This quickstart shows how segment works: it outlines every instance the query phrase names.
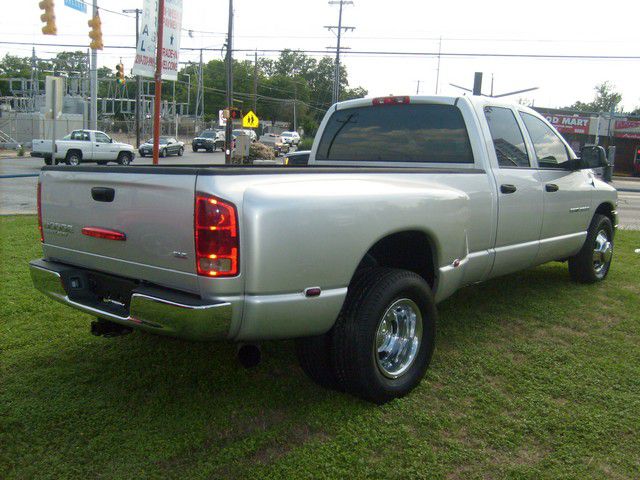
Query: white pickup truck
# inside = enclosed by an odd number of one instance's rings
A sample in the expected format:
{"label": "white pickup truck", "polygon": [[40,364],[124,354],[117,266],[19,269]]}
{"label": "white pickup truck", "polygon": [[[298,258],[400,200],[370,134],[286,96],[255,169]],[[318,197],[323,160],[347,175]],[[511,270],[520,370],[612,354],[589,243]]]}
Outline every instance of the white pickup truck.
{"label": "white pickup truck", "polygon": [[591,169],[606,163],[602,147],[586,147],[579,159],[552,126],[532,109],[476,97],[389,97],[348,101],[329,108],[309,155],[307,167],[166,166],[44,167],[39,178],[38,208],[44,257],[29,264],[34,286],[53,299],[97,318],[92,332],[109,336],[135,329],[192,339],[225,339],[245,343],[240,352],[252,352],[248,344],[266,339],[295,338],[299,360],[306,373],[317,382],[380,403],[405,394],[419,383],[429,364],[435,344],[436,304],[466,286],[552,261],[566,261],[573,280],[593,284],[606,278],[612,260],[617,201],[616,190],[595,177]]}
{"label": "white pickup truck", "polygon": [[31,156],[43,158],[46,165],[56,164],[64,162],[68,165],[77,165],[88,162],[95,162],[101,165],[105,165],[109,162],[115,162],[121,165],[129,165],[135,157],[135,150],[132,145],[116,142],[104,132],[92,130],[75,130],[60,140],[56,140],[55,160],[52,160],[52,140],[34,139]]}

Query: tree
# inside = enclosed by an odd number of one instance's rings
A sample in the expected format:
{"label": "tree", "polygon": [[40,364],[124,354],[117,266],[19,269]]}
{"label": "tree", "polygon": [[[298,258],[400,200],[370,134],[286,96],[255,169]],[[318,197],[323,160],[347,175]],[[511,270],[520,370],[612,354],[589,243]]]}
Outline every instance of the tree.
{"label": "tree", "polygon": [[621,110],[616,110],[622,99],[622,95],[616,91],[614,85],[607,81],[604,82],[593,87],[596,93],[593,102],[586,103],[579,101],[576,102],[568,108],[584,112],[608,112],[614,109],[614,111],[623,111]]}

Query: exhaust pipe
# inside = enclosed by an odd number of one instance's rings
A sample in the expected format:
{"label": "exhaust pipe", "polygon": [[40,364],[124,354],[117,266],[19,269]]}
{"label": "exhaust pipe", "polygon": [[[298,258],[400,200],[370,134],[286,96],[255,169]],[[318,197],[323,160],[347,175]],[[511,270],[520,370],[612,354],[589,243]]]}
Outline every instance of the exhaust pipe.
{"label": "exhaust pipe", "polygon": [[102,336],[106,338],[111,338],[128,334],[132,333],[133,329],[110,321],[101,319],[97,319],[96,321],[92,321],[90,330],[92,335],[97,336]]}
{"label": "exhaust pipe", "polygon": [[260,363],[261,359],[261,350],[259,346],[254,344],[242,344],[238,346],[237,354],[238,360],[243,367],[247,368],[251,368],[255,367]]}

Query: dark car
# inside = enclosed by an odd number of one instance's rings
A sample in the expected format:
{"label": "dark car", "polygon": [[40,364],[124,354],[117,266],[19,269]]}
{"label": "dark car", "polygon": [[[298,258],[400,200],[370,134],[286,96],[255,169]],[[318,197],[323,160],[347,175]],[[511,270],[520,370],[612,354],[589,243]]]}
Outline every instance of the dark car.
{"label": "dark car", "polygon": [[[184,143],[175,139],[174,137],[164,136],[159,137],[159,153],[160,157],[165,157],[171,155],[175,155],[182,156],[184,152]],[[153,154],[153,137],[139,147],[139,153],[141,157]]]}
{"label": "dark car", "polygon": [[223,136],[221,136],[219,132],[212,130],[205,130],[192,140],[192,148],[194,152],[198,152],[201,149],[205,150],[208,152],[212,152],[218,149],[223,149],[225,141]]}
{"label": "dark car", "polygon": [[309,160],[310,150],[305,150],[301,151],[297,151],[286,154],[284,160],[284,165],[289,167],[294,166],[307,166]]}

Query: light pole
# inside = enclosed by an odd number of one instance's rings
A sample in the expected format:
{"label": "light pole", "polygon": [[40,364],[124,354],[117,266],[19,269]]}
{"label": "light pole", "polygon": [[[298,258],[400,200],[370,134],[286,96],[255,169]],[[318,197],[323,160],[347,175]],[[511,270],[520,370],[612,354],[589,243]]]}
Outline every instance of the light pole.
{"label": "light pole", "polygon": [[[141,80],[140,76],[136,74],[136,90],[135,113],[135,119],[136,141],[136,148],[140,147],[140,108],[141,104],[140,100]],[[139,16],[142,12],[142,9],[125,9],[121,11],[124,13],[135,13],[136,17],[136,49],[138,44],[139,38]]]}

